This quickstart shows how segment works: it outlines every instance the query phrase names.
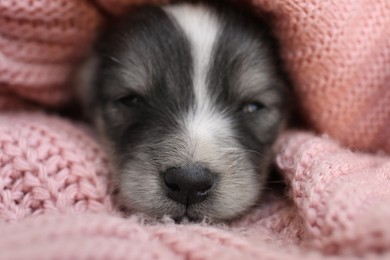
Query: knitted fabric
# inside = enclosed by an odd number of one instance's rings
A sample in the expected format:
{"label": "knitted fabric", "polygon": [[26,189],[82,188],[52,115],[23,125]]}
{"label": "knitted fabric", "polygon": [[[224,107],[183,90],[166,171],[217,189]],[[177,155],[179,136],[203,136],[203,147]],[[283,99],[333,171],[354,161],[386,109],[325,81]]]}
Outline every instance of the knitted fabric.
{"label": "knitted fabric", "polygon": [[295,0],[291,1],[287,0],[251,0],[255,5],[273,14],[275,31],[281,42],[283,49],[283,56],[296,90],[302,112],[314,129],[338,139],[348,146],[369,151],[380,149],[390,152],[390,26],[390,0],[342,0],[338,1],[324,0]]}
{"label": "knitted fabric", "polygon": [[390,152],[390,133],[387,127],[390,117],[390,89],[387,85],[389,81],[390,3],[386,0],[320,0],[246,0],[255,7],[270,13],[276,34],[281,40],[283,56],[293,81],[302,111],[316,131],[325,132],[338,141],[308,133],[291,132],[284,135],[276,145],[277,163],[289,187],[289,198],[268,194],[261,205],[257,206],[242,218],[224,226],[201,224],[174,225],[169,219],[164,223],[157,223],[141,216],[124,217],[112,207],[109,192],[110,170],[104,153],[87,127],[65,119],[31,111],[35,104],[60,107],[71,98],[71,73],[90,45],[103,19],[99,10],[114,14],[120,13],[132,4],[149,1],[113,0],[0,0],[0,234],[0,259],[7,259],[282,259],[321,259],[366,257],[370,259],[390,259],[390,155],[366,154],[349,151],[346,146],[360,149]]}
{"label": "knitted fabric", "polygon": [[3,113],[0,117],[0,219],[13,222],[29,216],[51,213],[82,212],[86,211],[97,212],[110,212],[111,203],[107,195],[108,184],[107,177],[109,176],[107,162],[100,148],[81,126],[59,119],[38,114],[28,113]]}
{"label": "knitted fabric", "polygon": [[0,88],[5,88],[23,97],[41,102],[47,105],[60,106],[70,99],[70,89],[65,85],[70,78],[74,65],[86,52],[102,19],[95,6],[85,0],[35,0],[31,1],[17,0],[1,0],[0,5]]}

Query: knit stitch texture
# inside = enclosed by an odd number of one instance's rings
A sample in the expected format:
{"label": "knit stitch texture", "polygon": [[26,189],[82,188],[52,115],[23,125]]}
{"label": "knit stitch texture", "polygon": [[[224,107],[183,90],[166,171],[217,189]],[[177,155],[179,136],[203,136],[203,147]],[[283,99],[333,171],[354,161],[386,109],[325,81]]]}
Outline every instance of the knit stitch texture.
{"label": "knit stitch texture", "polygon": [[[109,194],[110,169],[105,154],[88,127],[66,119],[35,111],[38,105],[49,107],[61,107],[71,99],[71,74],[87,51],[104,21],[102,12],[118,15],[133,4],[163,1],[107,0],[0,0],[0,259],[309,259],[332,259],[364,257],[371,259],[390,259],[390,129],[390,45],[390,2],[386,0],[305,0],[245,0],[255,8],[271,14],[274,31],[281,41],[283,57],[294,84],[301,109],[313,129],[326,135],[303,132],[288,132],[281,137],[275,148],[277,164],[288,186],[288,198],[268,193],[262,203],[240,219],[225,225],[194,224],[176,225],[168,218],[163,224],[141,216],[124,217],[112,205]],[[371,154],[356,151],[356,149],[375,152]]]}

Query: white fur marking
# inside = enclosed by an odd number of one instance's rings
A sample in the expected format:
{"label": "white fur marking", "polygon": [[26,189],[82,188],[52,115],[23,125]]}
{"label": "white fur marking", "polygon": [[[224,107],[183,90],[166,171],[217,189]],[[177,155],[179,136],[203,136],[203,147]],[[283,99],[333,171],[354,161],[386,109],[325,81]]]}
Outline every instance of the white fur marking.
{"label": "white fur marking", "polygon": [[207,76],[210,69],[213,58],[213,48],[218,38],[220,25],[217,17],[213,11],[202,5],[197,5],[182,4],[165,7],[165,11],[173,17],[177,22],[186,35],[191,45],[194,64],[194,70],[193,83],[196,101],[196,108],[185,116],[185,127],[189,142],[190,149],[193,153],[193,160],[206,160],[208,156],[217,151],[216,150],[219,137],[227,138],[231,137],[230,124],[229,120],[224,117],[222,113],[214,108],[207,89]]}
{"label": "white fur marking", "polygon": [[192,54],[194,61],[194,76],[193,81],[198,107],[199,108],[207,104],[208,99],[207,92],[207,74],[209,70],[213,47],[218,37],[219,27],[219,23],[216,15],[209,9],[202,5],[196,5],[183,4],[179,5],[176,5],[165,7],[165,10],[174,17],[186,35],[192,47]]}

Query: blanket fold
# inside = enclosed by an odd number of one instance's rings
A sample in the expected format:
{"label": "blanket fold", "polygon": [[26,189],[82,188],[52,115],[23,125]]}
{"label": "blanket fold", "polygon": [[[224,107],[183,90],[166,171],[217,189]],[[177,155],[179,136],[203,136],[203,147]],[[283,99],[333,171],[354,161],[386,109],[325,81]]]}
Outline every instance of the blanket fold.
{"label": "blanket fold", "polygon": [[384,251],[389,249],[390,235],[390,226],[387,221],[390,217],[390,157],[355,153],[342,148],[333,141],[326,137],[315,137],[311,134],[301,133],[295,133],[288,137],[284,147],[277,158],[278,164],[291,187],[290,194],[305,222],[306,238],[310,245],[330,254],[361,254],[368,251]]}

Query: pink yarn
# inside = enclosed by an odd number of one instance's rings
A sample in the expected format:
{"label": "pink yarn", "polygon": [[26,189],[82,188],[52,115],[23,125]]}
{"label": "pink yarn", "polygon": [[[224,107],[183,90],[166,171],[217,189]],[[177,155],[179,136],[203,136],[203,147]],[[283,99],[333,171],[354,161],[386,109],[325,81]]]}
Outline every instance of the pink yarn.
{"label": "pink yarn", "polygon": [[[109,169],[105,155],[88,129],[77,123],[31,110],[36,108],[34,103],[50,106],[60,106],[70,99],[71,93],[68,82],[75,64],[80,60],[92,41],[102,21],[98,8],[114,13],[120,13],[132,4],[149,1],[113,0],[2,0],[0,7],[0,259],[249,259],[332,259],[364,257],[371,259],[390,259],[390,155],[354,153],[327,137],[319,137],[309,133],[292,132],[284,134],[276,147],[277,163],[289,187],[289,199],[268,194],[266,199],[242,218],[226,226],[199,224],[177,225],[170,223],[150,223],[143,216],[135,216],[125,219],[112,207],[108,190]],[[390,117],[390,90],[388,86],[390,71],[390,3],[386,0],[322,0],[248,0],[252,5],[273,15],[274,28],[282,43],[284,57],[296,87],[302,110],[316,130],[327,133],[349,147],[370,150],[390,152],[390,135],[388,124]]]}
{"label": "pink yarn", "polygon": [[18,0],[1,0],[0,5],[0,88],[5,88],[23,97],[52,106],[59,106],[69,101],[71,94],[71,89],[65,85],[69,80],[75,65],[85,54],[94,37],[97,29],[101,24],[102,18],[96,7],[86,0],[34,0],[30,1]]}
{"label": "pink yarn", "polygon": [[13,222],[23,219],[28,216],[32,216],[51,213],[82,212],[86,211],[99,212],[110,212],[111,204],[107,194],[107,183],[108,171],[107,162],[100,148],[96,143],[81,127],[64,120],[39,114],[27,113],[3,113],[0,117],[0,220]]}
{"label": "pink yarn", "polygon": [[[115,259],[256,259],[293,259],[287,252],[271,250],[272,246],[254,246],[239,235],[211,227],[206,227],[193,225],[177,226],[170,224],[154,226],[145,226],[135,219],[123,219],[100,215],[85,215],[60,216],[52,217],[43,216],[39,218],[29,219],[21,223],[10,225],[0,225],[2,232],[0,247],[3,259]],[[303,259],[320,259],[313,253],[307,255],[296,253]]]}
{"label": "pink yarn", "polygon": [[283,56],[295,86],[302,112],[312,127],[321,133],[325,133],[339,140],[350,147],[372,151],[380,149],[390,152],[390,85],[390,0],[340,0],[336,1],[328,0],[291,0],[250,0],[254,5],[271,13],[274,17],[274,26],[283,48]]}
{"label": "pink yarn", "polygon": [[390,249],[390,225],[388,221],[390,217],[390,156],[385,156],[354,153],[342,148],[333,141],[325,137],[315,137],[310,134],[289,134],[282,142],[283,147],[277,158],[278,164],[291,188],[290,194],[303,220],[306,233],[306,244],[329,254],[363,254],[370,251],[384,252]]}

